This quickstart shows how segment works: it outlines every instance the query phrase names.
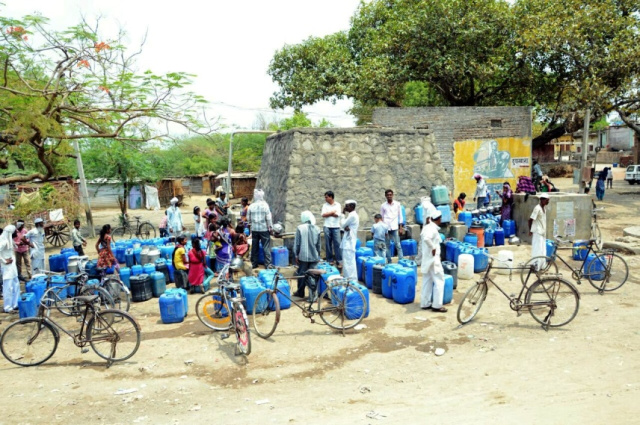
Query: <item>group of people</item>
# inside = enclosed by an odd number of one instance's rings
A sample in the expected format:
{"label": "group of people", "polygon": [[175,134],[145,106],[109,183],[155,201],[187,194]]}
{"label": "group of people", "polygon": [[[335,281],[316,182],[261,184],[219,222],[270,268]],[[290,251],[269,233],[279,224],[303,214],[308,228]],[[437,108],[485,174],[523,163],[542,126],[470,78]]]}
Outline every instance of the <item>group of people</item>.
{"label": "group of people", "polygon": [[15,225],[11,224],[0,230],[0,265],[2,273],[2,296],[4,300],[4,313],[17,313],[18,301],[20,290],[20,281],[30,280],[32,275],[39,270],[44,270],[44,261],[45,253],[44,240],[45,236],[44,229],[44,221],[38,217],[34,221],[34,228],[27,232],[24,220],[17,220]]}

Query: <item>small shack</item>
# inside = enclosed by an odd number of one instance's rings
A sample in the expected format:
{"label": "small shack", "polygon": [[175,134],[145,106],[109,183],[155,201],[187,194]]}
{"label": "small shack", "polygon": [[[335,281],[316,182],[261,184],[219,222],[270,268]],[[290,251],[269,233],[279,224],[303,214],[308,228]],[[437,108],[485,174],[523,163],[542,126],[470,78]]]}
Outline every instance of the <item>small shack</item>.
{"label": "small shack", "polygon": [[212,182],[216,176],[214,172],[210,172],[192,176],[187,176],[182,179],[182,183],[183,189],[189,188],[190,194],[199,195],[210,195],[214,193]]}
{"label": "small shack", "polygon": [[[240,172],[231,174],[231,190],[234,198],[239,198],[246,197],[250,199],[253,197],[253,192],[256,186],[257,178],[257,173],[253,172]],[[227,188],[226,184],[228,173],[226,172],[215,176],[214,185],[214,191],[216,187],[221,186]]]}
{"label": "small shack", "polygon": [[168,206],[172,198],[176,197],[181,203],[185,195],[185,191],[183,187],[183,179],[175,178],[166,178],[157,183],[159,201],[161,206]]}

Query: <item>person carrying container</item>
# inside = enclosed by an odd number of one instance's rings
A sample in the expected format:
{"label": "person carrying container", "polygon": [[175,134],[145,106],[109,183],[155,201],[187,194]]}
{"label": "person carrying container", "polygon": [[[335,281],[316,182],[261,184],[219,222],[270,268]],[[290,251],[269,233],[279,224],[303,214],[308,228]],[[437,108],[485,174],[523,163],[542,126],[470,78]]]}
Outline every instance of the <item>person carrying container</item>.
{"label": "person carrying container", "polygon": [[423,276],[420,305],[423,310],[431,309],[436,312],[446,312],[447,310],[443,305],[444,290],[445,282],[444,270],[440,258],[440,243],[441,241],[439,233],[442,214],[437,210],[431,214],[429,223],[423,227],[421,234],[422,254],[421,271]]}

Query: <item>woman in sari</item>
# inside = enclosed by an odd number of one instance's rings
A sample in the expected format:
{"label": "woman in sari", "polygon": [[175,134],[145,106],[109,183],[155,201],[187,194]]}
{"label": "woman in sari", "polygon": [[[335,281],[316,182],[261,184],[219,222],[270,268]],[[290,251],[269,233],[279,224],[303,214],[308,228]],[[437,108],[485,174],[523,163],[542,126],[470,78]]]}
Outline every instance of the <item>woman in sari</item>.
{"label": "woman in sari", "polygon": [[509,183],[504,181],[502,193],[495,191],[502,200],[501,215],[501,222],[504,222],[504,220],[512,220],[513,193]]}

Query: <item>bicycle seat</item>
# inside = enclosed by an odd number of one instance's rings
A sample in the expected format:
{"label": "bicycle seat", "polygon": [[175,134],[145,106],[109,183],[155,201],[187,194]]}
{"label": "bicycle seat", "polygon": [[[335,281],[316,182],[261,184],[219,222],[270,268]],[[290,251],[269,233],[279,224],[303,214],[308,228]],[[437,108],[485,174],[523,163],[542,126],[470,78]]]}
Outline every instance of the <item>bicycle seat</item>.
{"label": "bicycle seat", "polygon": [[91,304],[100,296],[98,295],[90,295],[86,296],[80,296],[74,297],[74,301],[75,300],[80,303],[87,304]]}
{"label": "bicycle seat", "polygon": [[326,271],[319,269],[310,269],[305,272],[305,273],[309,275],[317,277],[322,275],[326,273]]}
{"label": "bicycle seat", "polygon": [[570,240],[563,239],[559,237],[556,237],[555,240],[555,242],[561,245],[567,245],[572,243],[572,241]]}
{"label": "bicycle seat", "polygon": [[143,217],[141,216],[135,216],[133,217],[137,220],[139,220]]}
{"label": "bicycle seat", "polygon": [[229,282],[229,283],[222,284],[219,286],[224,286],[227,290],[236,291],[240,290],[240,284],[234,283]]}

